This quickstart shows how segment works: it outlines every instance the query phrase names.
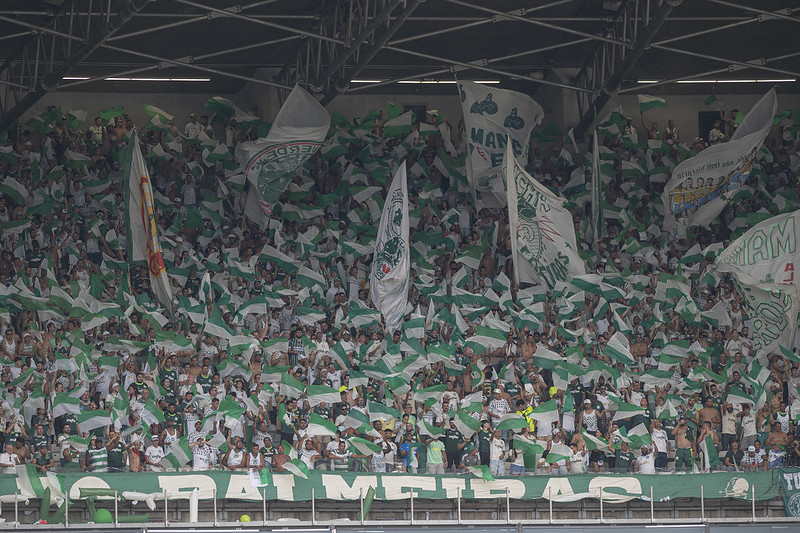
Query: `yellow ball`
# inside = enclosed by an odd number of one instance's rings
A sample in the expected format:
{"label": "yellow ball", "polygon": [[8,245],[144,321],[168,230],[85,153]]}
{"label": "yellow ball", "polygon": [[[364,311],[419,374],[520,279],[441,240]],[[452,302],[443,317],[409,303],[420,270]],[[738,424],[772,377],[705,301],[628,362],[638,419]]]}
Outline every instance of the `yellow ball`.
{"label": "yellow ball", "polygon": [[250,516],[245,514],[240,516],[240,522],[251,522],[251,518],[249,517]]}

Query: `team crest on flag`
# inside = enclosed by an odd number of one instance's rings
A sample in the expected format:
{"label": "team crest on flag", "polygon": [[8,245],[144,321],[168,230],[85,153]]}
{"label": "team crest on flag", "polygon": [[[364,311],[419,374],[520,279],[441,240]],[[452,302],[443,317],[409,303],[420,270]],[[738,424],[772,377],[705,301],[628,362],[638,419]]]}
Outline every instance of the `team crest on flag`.
{"label": "team crest on flag", "polygon": [[397,266],[404,253],[405,245],[405,241],[401,232],[403,217],[403,208],[404,194],[402,190],[396,189],[388,203],[388,209],[391,214],[391,223],[386,225],[384,233],[376,246],[375,257],[378,266],[375,272],[376,279],[380,281]]}

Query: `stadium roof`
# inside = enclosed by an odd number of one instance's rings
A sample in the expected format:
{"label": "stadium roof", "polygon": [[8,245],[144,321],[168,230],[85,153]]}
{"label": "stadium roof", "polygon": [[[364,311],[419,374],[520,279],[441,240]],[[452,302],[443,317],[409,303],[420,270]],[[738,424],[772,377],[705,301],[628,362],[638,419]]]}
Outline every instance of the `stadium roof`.
{"label": "stadium roof", "polygon": [[[797,6],[790,0],[761,0],[756,3],[739,0],[546,0],[535,2],[516,0],[268,0],[255,1],[215,0],[3,0],[0,4],[0,82],[3,86],[1,124],[18,104],[27,109],[35,96],[51,90],[200,93],[235,94],[249,81],[269,85],[290,86],[300,80],[328,102],[343,92],[417,93],[425,81],[425,93],[452,94],[452,87],[435,83],[460,79],[501,80],[505,86],[531,92],[550,84],[585,93],[588,102],[604,92],[643,90],[639,81],[673,81],[662,85],[648,85],[647,93],[663,91],[709,94],[713,84],[673,83],[678,80],[794,80],[800,78]],[[763,92],[756,82],[726,84],[724,92]],[[783,82],[784,90],[791,90],[791,82]]]}

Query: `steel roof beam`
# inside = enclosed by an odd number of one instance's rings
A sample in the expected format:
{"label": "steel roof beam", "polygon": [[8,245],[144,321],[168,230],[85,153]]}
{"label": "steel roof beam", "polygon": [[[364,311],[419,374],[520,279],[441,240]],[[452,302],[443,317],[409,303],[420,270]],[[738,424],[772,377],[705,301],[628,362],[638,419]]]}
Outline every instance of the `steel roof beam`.
{"label": "steel roof beam", "polygon": [[574,131],[575,138],[582,138],[593,122],[596,114],[599,114],[615,93],[620,90],[623,82],[632,71],[674,8],[681,4],[683,0],[664,0],[656,9],[649,23],[640,33],[633,47],[609,78],[604,82],[602,92],[595,98],[591,105],[584,113]]}
{"label": "steel roof beam", "polygon": [[211,12],[224,16],[267,27],[280,30],[314,39],[330,42],[341,45],[346,43],[342,40],[317,34],[296,28],[274,23],[240,14],[233,11],[203,5],[190,0],[172,0],[175,2]]}
{"label": "steel roof beam", "polygon": [[[73,68],[87,58],[106,42],[106,40],[120,29],[148,4],[150,0],[128,0],[117,16],[110,19],[100,30],[96,35],[92,36],[88,34],[85,43],[72,53],[59,65],[51,72],[42,78],[36,86],[16,103],[12,108],[5,111],[0,119],[0,130],[8,129],[12,123],[18,119],[47,93],[56,89],[64,76],[71,72]],[[70,35],[66,40],[74,40],[74,37]],[[53,31],[57,34],[63,33]]]}
{"label": "steel roof beam", "polygon": [[522,80],[538,84],[554,86],[575,91],[593,93],[593,90],[556,82],[552,82],[547,80],[531,78],[527,76],[491,68],[484,66],[486,60],[481,60],[471,63],[448,59],[443,58],[424,53],[407,50],[395,47],[387,46],[386,49],[389,50],[439,62],[446,64],[454,65],[482,71],[519,80]]}
{"label": "steel roof beam", "polygon": [[[511,13],[506,13],[489,8],[476,5],[460,0],[444,0],[450,3],[493,14],[499,20],[506,20],[517,21],[551,29],[593,39],[628,48],[632,47],[631,43],[617,40],[572,29],[535,19],[531,19]],[[523,8],[519,13],[526,13],[529,11]]]}
{"label": "steel roof beam", "polygon": [[347,85],[355,77],[372,61],[377,54],[389,41],[405,22],[408,17],[416,10],[418,6],[427,0],[408,0],[407,4],[399,16],[393,20],[380,37],[378,37],[372,45],[366,49],[359,61],[346,75],[346,80],[339,80],[337,88],[330,88],[321,101],[322,106],[329,104]]}

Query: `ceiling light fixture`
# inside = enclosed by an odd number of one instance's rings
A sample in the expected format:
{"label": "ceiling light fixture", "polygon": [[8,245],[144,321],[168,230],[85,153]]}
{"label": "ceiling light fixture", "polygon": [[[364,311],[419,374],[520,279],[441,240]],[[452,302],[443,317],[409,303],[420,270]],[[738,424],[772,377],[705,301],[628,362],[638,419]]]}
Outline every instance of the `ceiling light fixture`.
{"label": "ceiling light fixture", "polygon": [[359,79],[355,79],[350,82],[351,83],[381,83],[384,81],[382,80]]}
{"label": "ceiling light fixture", "polygon": [[[397,82],[399,84],[455,84],[459,82],[455,80],[402,80]],[[476,83],[485,84],[498,84],[501,82],[498,80],[472,80]]]}
{"label": "ceiling light fixture", "polygon": [[[674,83],[680,84],[714,84],[737,83],[792,83],[798,81],[794,78],[788,78],[784,79],[723,79],[713,80],[697,79],[679,80]],[[659,83],[659,80],[637,80],[637,84],[650,84]]]}

